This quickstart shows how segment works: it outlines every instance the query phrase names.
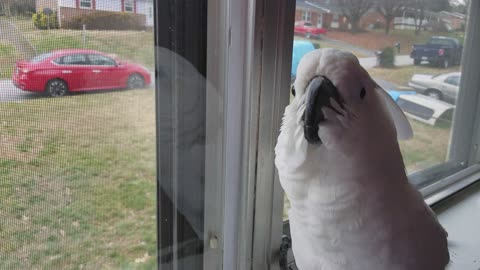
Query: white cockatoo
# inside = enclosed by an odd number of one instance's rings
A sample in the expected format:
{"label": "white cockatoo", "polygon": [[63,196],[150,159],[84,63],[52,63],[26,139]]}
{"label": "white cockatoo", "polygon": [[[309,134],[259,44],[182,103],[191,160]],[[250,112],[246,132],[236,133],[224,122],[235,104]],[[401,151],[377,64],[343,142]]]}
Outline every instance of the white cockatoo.
{"label": "white cockatoo", "polygon": [[276,156],[275,161],[281,184],[291,204],[289,214],[293,253],[299,270],[442,270],[450,262],[447,242],[447,233],[439,223],[431,209],[424,202],[422,196],[408,181],[397,139],[407,139],[413,136],[411,126],[402,111],[384,90],[377,85],[353,54],[333,49],[319,49],[306,54],[299,64],[292,92],[295,96],[290,105],[286,107],[282,127],[275,150]]}

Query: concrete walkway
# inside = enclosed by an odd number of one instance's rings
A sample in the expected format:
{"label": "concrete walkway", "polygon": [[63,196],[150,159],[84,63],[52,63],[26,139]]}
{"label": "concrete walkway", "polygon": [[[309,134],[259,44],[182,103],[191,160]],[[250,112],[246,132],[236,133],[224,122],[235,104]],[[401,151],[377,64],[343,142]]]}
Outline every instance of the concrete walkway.
{"label": "concrete walkway", "polygon": [[[411,59],[409,55],[397,55],[395,59],[395,65],[398,66],[404,66],[413,65],[413,59]],[[377,64],[377,60],[376,57],[369,57],[365,58],[359,58],[360,64],[366,69],[374,68]]]}

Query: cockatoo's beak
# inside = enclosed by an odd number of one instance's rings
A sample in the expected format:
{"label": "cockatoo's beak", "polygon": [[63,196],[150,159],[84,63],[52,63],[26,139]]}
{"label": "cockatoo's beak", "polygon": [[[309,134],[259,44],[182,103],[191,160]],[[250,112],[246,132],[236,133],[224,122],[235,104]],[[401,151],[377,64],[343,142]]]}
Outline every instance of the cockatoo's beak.
{"label": "cockatoo's beak", "polygon": [[307,87],[306,94],[304,118],[304,135],[306,140],[311,144],[321,144],[322,142],[318,135],[319,123],[327,120],[322,112],[322,108],[325,106],[333,110],[338,114],[343,114],[331,104],[330,99],[332,98],[339,104],[342,109],[344,109],[344,101],[337,89],[327,77],[323,76],[317,76],[312,79]]}

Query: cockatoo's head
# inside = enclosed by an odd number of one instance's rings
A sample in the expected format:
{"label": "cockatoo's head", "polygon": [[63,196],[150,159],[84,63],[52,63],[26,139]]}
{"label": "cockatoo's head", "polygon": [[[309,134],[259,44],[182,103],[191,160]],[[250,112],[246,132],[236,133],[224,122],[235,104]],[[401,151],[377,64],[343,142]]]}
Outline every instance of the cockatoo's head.
{"label": "cockatoo's head", "polygon": [[[385,140],[385,136],[395,139],[409,139],[412,135],[411,126],[402,111],[388,94],[375,83],[353,54],[333,49],[318,49],[305,55],[300,62],[297,71],[297,76],[292,89],[298,109],[297,115],[300,123],[304,125],[304,137],[311,144],[324,144],[328,148],[341,146],[346,151],[353,146],[360,144],[373,143],[380,138]],[[376,136],[379,132],[382,136]]]}

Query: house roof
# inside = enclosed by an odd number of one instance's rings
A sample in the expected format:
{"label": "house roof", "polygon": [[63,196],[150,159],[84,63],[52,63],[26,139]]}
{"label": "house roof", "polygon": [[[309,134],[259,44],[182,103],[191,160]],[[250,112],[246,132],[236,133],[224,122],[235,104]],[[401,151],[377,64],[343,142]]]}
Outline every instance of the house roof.
{"label": "house roof", "polygon": [[318,11],[321,12],[327,13],[331,13],[332,11],[331,9],[324,5],[317,4],[307,0],[297,0],[296,3],[297,8],[313,9]]}
{"label": "house roof", "polygon": [[444,15],[454,17],[461,19],[465,19],[466,17],[465,15],[460,13],[454,12],[441,11],[440,14],[440,15]]}

